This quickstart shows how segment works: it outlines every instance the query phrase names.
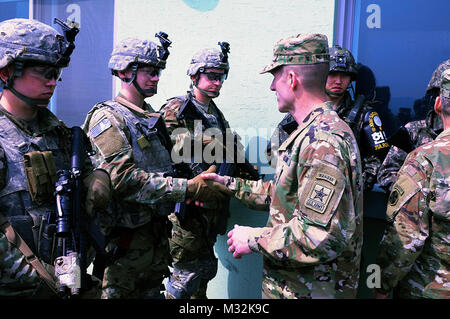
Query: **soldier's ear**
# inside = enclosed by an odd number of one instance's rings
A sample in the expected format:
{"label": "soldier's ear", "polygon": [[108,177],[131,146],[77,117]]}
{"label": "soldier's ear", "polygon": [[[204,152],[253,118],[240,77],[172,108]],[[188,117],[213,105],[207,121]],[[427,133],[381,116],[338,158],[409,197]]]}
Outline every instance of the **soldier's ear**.
{"label": "soldier's ear", "polygon": [[442,112],[442,102],[440,96],[437,96],[436,100],[435,101],[434,107],[435,113],[439,114],[439,116]]}
{"label": "soldier's ear", "polygon": [[288,84],[291,89],[294,90],[297,86],[299,82],[298,75],[292,70],[290,70],[287,75]]}
{"label": "soldier's ear", "polygon": [[10,78],[13,73],[13,67],[14,66],[10,65],[5,67],[1,69],[0,70],[0,77],[3,82],[6,83]]}
{"label": "soldier's ear", "polygon": [[131,66],[128,66],[125,70],[121,71],[117,71],[117,73],[119,77],[119,78],[124,79],[131,78],[132,74],[132,70]]}

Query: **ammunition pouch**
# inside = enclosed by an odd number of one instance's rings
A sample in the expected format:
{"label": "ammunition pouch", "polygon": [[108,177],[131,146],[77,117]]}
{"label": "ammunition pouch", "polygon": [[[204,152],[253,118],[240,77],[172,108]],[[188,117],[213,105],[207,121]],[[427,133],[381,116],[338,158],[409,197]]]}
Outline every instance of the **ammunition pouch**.
{"label": "ammunition pouch", "polygon": [[40,205],[48,201],[54,201],[54,186],[57,180],[56,172],[56,168],[51,151],[39,152],[40,151],[35,151],[24,154],[24,163],[27,182],[29,193],[33,201]]}

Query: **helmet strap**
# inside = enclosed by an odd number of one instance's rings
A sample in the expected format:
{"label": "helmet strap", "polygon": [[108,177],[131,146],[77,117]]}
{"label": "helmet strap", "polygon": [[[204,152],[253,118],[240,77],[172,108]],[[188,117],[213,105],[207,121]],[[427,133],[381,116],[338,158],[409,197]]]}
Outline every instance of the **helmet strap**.
{"label": "helmet strap", "polygon": [[150,94],[156,94],[157,92],[157,88],[155,88],[145,89],[145,90],[140,87],[135,78],[132,83],[134,83],[133,84],[137,90],[142,96],[147,97],[149,93]]}
{"label": "helmet strap", "polygon": [[344,95],[346,91],[345,91],[341,93],[334,92],[327,90],[326,91],[327,94],[332,96],[339,97],[344,96]]}
{"label": "helmet strap", "polygon": [[[146,97],[150,94],[154,94],[158,93],[156,88],[147,89],[145,90],[140,87],[136,80],[137,76],[138,65],[139,64],[135,63],[131,65],[132,75],[130,78],[123,78],[119,77],[121,81],[127,83],[131,86],[133,84],[137,91],[144,97]],[[117,71],[116,71],[115,75],[118,76]]]}
{"label": "helmet strap", "polygon": [[34,99],[26,96],[19,92],[15,89],[13,87],[14,79],[23,75],[24,63],[21,61],[16,61],[14,65],[14,71],[12,75],[3,86],[4,89],[7,89],[17,97],[28,105],[33,109],[39,109],[41,105],[42,106],[46,106],[50,103],[50,99]]}
{"label": "helmet strap", "polygon": [[196,83],[194,83],[195,88],[200,92],[205,95],[209,97],[210,98],[215,98],[219,96],[220,94],[220,92],[215,92],[204,90],[198,87]]}
{"label": "helmet strap", "polygon": [[192,83],[194,87],[200,92],[206,96],[210,98],[215,98],[219,96],[220,94],[220,92],[215,92],[204,90],[198,87],[199,77],[200,79],[200,73],[202,72],[197,72],[197,74],[195,76],[195,80],[192,80]]}
{"label": "helmet strap", "polygon": [[16,90],[12,87],[8,86],[7,89],[11,91],[16,97],[20,99],[28,105],[32,107],[31,108],[36,110],[43,106],[47,106],[50,102],[50,99],[36,99],[30,98],[22,94]]}
{"label": "helmet strap", "polygon": [[116,73],[112,73],[119,77],[119,79],[123,82],[128,83],[130,86],[133,83],[137,75],[137,71],[138,67],[137,64],[133,64],[131,65],[132,69],[132,76],[129,78],[125,77],[123,78],[118,76],[118,72],[117,71],[113,71]]}

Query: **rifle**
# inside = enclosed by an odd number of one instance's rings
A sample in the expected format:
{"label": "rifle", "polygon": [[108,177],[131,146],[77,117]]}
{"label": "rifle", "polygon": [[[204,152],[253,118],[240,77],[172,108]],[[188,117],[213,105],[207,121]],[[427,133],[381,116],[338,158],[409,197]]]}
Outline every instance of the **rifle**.
{"label": "rifle", "polygon": [[57,206],[56,236],[58,239],[58,247],[62,254],[55,259],[55,275],[58,280],[58,292],[62,297],[77,296],[88,287],[88,280],[86,271],[87,267],[87,251],[92,238],[92,243],[96,244],[95,247],[98,253],[103,250],[103,238],[98,229],[89,222],[81,204],[83,199],[83,183],[81,175],[85,162],[88,153],[86,149],[85,145],[91,145],[85,142],[86,137],[80,127],[76,126],[71,128],[72,136],[71,166],[70,170],[59,170],[57,173],[57,179],[55,191]]}

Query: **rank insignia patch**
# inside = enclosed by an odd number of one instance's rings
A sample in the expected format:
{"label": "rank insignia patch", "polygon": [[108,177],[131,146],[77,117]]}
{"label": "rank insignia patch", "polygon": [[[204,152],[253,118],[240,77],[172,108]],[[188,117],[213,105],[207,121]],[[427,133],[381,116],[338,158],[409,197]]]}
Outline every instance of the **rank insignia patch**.
{"label": "rank insignia patch", "polygon": [[305,203],[305,206],[321,214],[325,213],[326,209],[333,194],[334,189],[324,186],[318,183],[313,186]]}

